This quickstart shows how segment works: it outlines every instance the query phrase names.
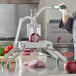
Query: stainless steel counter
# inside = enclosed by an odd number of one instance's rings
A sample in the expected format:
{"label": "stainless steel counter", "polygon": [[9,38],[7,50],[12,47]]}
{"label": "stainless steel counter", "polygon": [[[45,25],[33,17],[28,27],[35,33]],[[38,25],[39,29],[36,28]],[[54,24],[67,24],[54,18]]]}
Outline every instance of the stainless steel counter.
{"label": "stainless steel counter", "polygon": [[[10,67],[8,71],[6,68],[6,65],[3,70],[1,67],[1,64],[0,67],[0,76],[76,76],[76,74],[67,74],[64,70],[64,66],[63,68],[64,64],[63,62],[60,62],[59,66],[56,66],[56,61],[50,58],[47,58],[46,64],[46,68],[40,69],[31,69],[27,67],[22,67],[24,68],[17,66],[19,67],[15,67],[15,66],[13,63]],[[9,44],[13,44],[13,41],[11,41],[7,42],[9,41],[5,42],[6,41],[2,42],[4,41],[0,42],[0,45],[4,45],[4,46],[8,44],[9,42]]]}

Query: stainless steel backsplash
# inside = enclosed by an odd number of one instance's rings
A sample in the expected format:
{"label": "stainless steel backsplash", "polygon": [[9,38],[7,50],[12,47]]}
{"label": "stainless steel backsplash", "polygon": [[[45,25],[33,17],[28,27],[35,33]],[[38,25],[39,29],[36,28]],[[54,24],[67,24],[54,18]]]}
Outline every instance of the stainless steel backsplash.
{"label": "stainless steel backsplash", "polygon": [[[30,15],[30,9],[37,9],[38,8],[38,4],[0,4],[0,37],[15,37],[18,25],[18,22],[19,18],[29,15]],[[29,22],[27,21],[25,22],[24,22],[21,30],[20,37],[24,37],[27,38],[26,32],[27,34],[26,24]]]}

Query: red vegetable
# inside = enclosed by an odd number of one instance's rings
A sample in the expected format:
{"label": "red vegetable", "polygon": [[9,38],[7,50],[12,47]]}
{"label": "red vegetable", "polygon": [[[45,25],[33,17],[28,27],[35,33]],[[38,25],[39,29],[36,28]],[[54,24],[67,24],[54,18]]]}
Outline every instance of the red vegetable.
{"label": "red vegetable", "polygon": [[64,64],[64,71],[65,69],[67,73],[74,73],[75,75],[76,71],[76,60],[72,60],[74,61],[69,61]]}
{"label": "red vegetable", "polygon": [[7,53],[12,49],[14,48],[10,45],[8,45],[7,47],[6,45],[5,52],[6,53]]}
{"label": "red vegetable", "polygon": [[70,69],[72,73],[76,73],[76,63],[74,63],[72,62],[70,66]]}
{"label": "red vegetable", "polygon": [[64,71],[65,69],[67,73],[71,73],[70,66],[72,62],[70,61],[69,61],[65,63],[64,66]]}
{"label": "red vegetable", "polygon": [[29,49],[27,49],[23,51],[22,54],[23,56],[28,55],[30,55],[31,50]]}
{"label": "red vegetable", "polygon": [[38,42],[39,40],[39,34],[34,33],[30,35],[32,36],[29,37],[29,41],[32,42]]}

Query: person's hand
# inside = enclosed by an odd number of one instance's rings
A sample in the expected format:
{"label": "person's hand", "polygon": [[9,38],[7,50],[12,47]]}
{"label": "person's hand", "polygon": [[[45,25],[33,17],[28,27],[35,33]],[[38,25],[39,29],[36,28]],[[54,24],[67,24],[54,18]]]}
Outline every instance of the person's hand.
{"label": "person's hand", "polygon": [[58,7],[62,6],[66,6],[66,8],[65,9],[61,9],[60,7],[59,11],[63,14],[61,15],[68,15],[68,9],[66,4],[62,3],[58,5],[60,6]]}
{"label": "person's hand", "polygon": [[59,10],[62,14],[62,20],[63,26],[66,25],[67,22],[69,18],[68,9],[66,4],[62,3],[58,5],[60,6],[58,7],[62,6],[66,6],[66,8],[64,9],[59,8]]}

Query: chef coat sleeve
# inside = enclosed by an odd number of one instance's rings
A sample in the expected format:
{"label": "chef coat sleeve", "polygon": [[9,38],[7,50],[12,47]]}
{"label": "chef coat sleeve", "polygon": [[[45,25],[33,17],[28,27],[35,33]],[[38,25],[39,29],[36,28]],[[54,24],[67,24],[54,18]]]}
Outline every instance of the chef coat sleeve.
{"label": "chef coat sleeve", "polygon": [[62,20],[60,21],[59,28],[64,28],[70,33],[72,33],[73,23],[73,19],[74,18],[70,17],[65,25],[63,24]]}

